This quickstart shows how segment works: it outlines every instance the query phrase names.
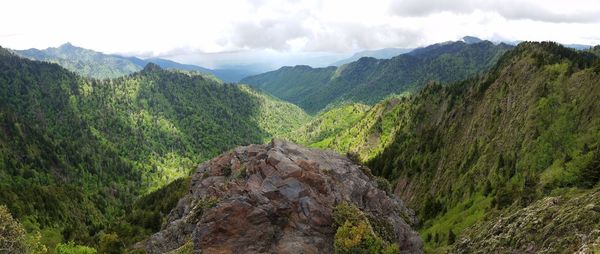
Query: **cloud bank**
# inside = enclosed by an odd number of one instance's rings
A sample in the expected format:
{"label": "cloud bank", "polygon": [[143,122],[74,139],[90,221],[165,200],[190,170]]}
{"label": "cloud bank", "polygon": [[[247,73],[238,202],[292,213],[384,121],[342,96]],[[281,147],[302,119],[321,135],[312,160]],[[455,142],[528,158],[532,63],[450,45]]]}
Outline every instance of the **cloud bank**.
{"label": "cloud bank", "polygon": [[2,3],[4,11],[0,19],[0,45],[17,49],[57,46],[68,41],[80,46],[109,53],[122,53],[150,56],[197,54],[204,56],[220,52],[267,51],[287,52],[290,56],[305,53],[349,54],[361,50],[391,47],[416,47],[438,42],[458,39],[468,34],[485,39],[504,40],[552,40],[565,43],[600,44],[600,6],[596,0],[451,0],[276,0],[234,0],[208,1],[176,0],[169,1],[149,0],[121,0],[85,1],[59,0],[54,1],[34,0],[9,0]]}

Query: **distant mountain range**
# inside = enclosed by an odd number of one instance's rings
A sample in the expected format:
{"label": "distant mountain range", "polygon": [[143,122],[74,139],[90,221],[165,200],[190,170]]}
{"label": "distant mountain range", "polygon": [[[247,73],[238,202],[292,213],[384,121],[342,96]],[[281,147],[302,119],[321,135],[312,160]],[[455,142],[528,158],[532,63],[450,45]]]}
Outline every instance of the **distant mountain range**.
{"label": "distant mountain range", "polygon": [[[231,63],[222,65],[217,68],[213,69],[191,64],[185,64],[162,58],[143,58],[132,56],[126,56],[114,54],[106,54],[92,50],[79,47],[68,42],[58,47],[52,47],[45,49],[12,50],[19,55],[30,59],[56,63],[83,76],[102,79],[111,78],[127,75],[140,70],[149,63],[154,63],[165,69],[175,69],[187,71],[193,71],[212,75],[226,82],[238,82],[244,78],[275,69],[277,65],[267,65],[264,58],[264,54],[242,54],[236,57],[227,55]],[[390,59],[396,56],[409,53],[415,49],[409,48],[384,48],[376,50],[367,50],[354,53],[351,57],[339,60],[334,60],[345,57],[341,54],[328,54],[323,55],[315,54],[308,56],[300,55],[293,57],[288,56],[281,64],[292,62],[303,63],[313,66],[339,66],[357,61],[363,57],[371,57],[377,59]],[[460,41],[470,45],[484,41],[474,36],[465,36]],[[563,44],[564,46],[580,50],[590,49],[591,45],[573,44]],[[503,41],[510,45],[516,45],[522,41]],[[203,55],[196,55],[201,58],[207,57],[214,60],[215,56]],[[253,58],[261,59],[253,62]],[[493,42],[498,45],[503,42]],[[190,60],[189,56],[183,59]],[[275,58],[274,61],[283,59]]]}
{"label": "distant mountain range", "polygon": [[259,71],[241,67],[226,69],[216,69],[214,70],[195,65],[183,64],[170,60],[159,58],[152,58],[144,59],[111,54],[107,54],[75,46],[70,43],[66,43],[56,48],[52,47],[42,50],[37,49],[17,50],[12,50],[19,55],[34,60],[44,61],[56,63],[66,68],[83,76],[102,79],[107,78],[114,78],[130,74],[142,70],[148,63],[154,63],[163,68],[198,72],[213,75],[226,82],[236,82],[247,76],[259,73]]}
{"label": "distant mountain range", "polygon": [[[415,48],[382,48],[384,49],[372,50],[367,50],[354,53],[351,57],[337,61],[331,64],[333,66],[339,66],[353,62],[358,60],[363,57],[372,57],[378,59],[390,59],[396,56],[410,52]],[[485,40],[483,40],[477,37],[473,36],[466,36],[458,40],[468,44],[472,44],[481,42]],[[586,50],[591,48],[591,45],[577,44],[562,44],[563,46],[579,50]],[[495,44],[503,43],[515,46],[523,41],[494,41]]]}
{"label": "distant mountain range", "polygon": [[337,61],[331,64],[333,66],[339,66],[353,62],[358,60],[363,57],[372,57],[378,59],[389,59],[396,56],[409,52],[413,49],[409,48],[384,48],[377,50],[371,50],[361,51],[354,54],[351,57]]}
{"label": "distant mountain range", "polygon": [[472,77],[490,68],[504,52],[513,47],[503,43],[497,44],[487,41],[476,42],[472,38],[468,38],[468,43],[463,41],[441,43],[418,49],[389,59],[377,59],[370,57],[364,57],[354,62],[337,67],[313,68],[306,66],[283,67],[275,71],[245,78],[241,82],[261,89],[301,107],[310,113],[316,113],[331,104],[346,102],[376,103],[390,94],[416,91],[430,81],[451,82]]}

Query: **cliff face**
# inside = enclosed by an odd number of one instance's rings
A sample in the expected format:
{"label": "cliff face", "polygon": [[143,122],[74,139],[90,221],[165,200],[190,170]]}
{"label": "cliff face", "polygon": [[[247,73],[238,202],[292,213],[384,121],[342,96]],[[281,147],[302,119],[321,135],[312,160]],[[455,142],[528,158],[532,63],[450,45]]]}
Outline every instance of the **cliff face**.
{"label": "cliff face", "polygon": [[450,253],[582,253],[600,253],[600,187],[587,192],[581,192],[577,191],[554,197],[547,197],[532,204],[528,207],[504,214],[497,219],[484,222],[467,229],[450,251]]}
{"label": "cliff face", "polygon": [[342,236],[343,232],[337,235],[339,216],[334,218],[339,205],[356,207],[361,218],[368,218],[364,228],[377,238],[405,253],[421,253],[422,241],[409,225],[417,223],[414,212],[406,207],[400,199],[387,195],[366,173],[368,169],[354,163],[345,157],[330,151],[307,149],[286,141],[274,140],[269,144],[240,147],[200,165],[192,179],[190,191],[171,212],[163,230],[136,246],[150,253],[162,253],[178,249],[183,249],[213,253],[332,253],[334,249],[334,240]]}

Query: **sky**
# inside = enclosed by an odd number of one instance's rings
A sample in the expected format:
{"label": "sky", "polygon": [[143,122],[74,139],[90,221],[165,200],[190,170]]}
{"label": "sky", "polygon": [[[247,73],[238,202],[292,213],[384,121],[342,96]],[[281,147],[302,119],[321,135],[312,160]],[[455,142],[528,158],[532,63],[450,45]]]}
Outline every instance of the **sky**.
{"label": "sky", "polygon": [[282,65],[292,61],[318,61],[348,56],[357,51],[390,47],[411,48],[457,39],[467,35],[495,41],[534,40],[550,40],[566,43],[600,45],[600,0],[382,0],[230,0],[208,1],[174,0],[165,1],[143,0],[9,0],[3,1],[0,19],[0,46],[17,49],[56,47],[68,41],[78,46],[108,53],[114,53],[144,57],[162,57],[212,67],[228,64],[245,64],[238,59],[259,62],[277,62]]}

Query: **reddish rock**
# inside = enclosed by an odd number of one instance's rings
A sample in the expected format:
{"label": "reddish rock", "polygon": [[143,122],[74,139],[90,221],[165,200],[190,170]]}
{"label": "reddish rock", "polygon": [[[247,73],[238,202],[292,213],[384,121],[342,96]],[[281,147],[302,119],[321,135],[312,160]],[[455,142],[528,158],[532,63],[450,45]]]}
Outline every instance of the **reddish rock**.
{"label": "reddish rock", "polygon": [[385,220],[393,226],[397,241],[404,253],[421,253],[422,242],[417,234],[409,225],[416,222],[414,212],[406,207],[399,198],[389,196],[361,171],[361,166],[334,152],[304,148],[289,142],[274,140],[270,144],[239,147],[199,166],[192,179],[190,194],[180,200],[176,208],[169,214],[168,221],[162,230],[145,241],[135,245],[151,253],[164,253],[177,248],[191,240],[196,252],[209,253],[332,253],[335,230],[332,225],[332,210],[340,202],[351,202],[368,215]]}

